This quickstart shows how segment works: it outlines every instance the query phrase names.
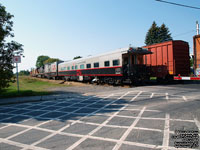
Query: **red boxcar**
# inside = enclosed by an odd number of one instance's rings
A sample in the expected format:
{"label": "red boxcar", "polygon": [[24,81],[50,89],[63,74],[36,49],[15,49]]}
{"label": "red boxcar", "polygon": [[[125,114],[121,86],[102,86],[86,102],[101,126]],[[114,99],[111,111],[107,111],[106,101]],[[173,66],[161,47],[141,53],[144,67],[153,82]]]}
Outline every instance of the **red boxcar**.
{"label": "red boxcar", "polygon": [[195,73],[195,74],[200,76],[200,35],[197,35],[193,37],[193,40],[194,44],[193,42],[194,46],[194,68],[196,72]]}
{"label": "red boxcar", "polygon": [[181,41],[169,41],[165,42],[146,46],[143,47],[146,48],[154,54],[152,54],[144,56],[144,59],[143,64],[150,66],[151,70],[151,76],[152,76],[165,79],[166,78],[174,76],[179,74],[182,75],[189,75],[190,71],[190,63],[189,50],[189,46],[187,42]]}

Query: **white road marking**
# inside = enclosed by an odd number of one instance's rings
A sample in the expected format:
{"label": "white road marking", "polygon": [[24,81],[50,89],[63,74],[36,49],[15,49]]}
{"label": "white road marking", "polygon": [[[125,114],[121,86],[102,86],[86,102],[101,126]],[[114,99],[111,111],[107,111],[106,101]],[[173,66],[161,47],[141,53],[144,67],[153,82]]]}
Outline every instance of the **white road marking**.
{"label": "white road marking", "polygon": [[186,122],[190,122],[194,123],[196,121],[192,120],[188,120],[176,119],[170,119],[170,121],[179,121]]}
{"label": "white road marking", "polygon": [[[128,105],[128,104],[122,107],[107,119],[103,122],[101,126],[99,126],[90,132],[88,135],[91,135],[95,133],[103,127],[103,125],[105,125],[114,117],[122,110]],[[88,138],[87,135],[85,136],[76,142],[68,148],[67,149],[67,150],[71,150],[78,146],[78,145],[84,141]],[[118,100],[129,94],[131,92],[128,92],[126,93],[117,99]]]}
{"label": "white road marking", "polygon": [[184,96],[182,97],[184,101],[187,101],[187,98]]}
{"label": "white road marking", "polygon": [[166,114],[165,125],[164,129],[163,142],[163,149],[161,150],[168,150],[169,142],[169,122],[170,118],[169,114]]}
{"label": "white road marking", "polygon": [[[34,128],[34,126],[30,127],[29,128],[17,133],[10,136],[4,139],[10,140],[8,139],[10,139],[24,133]],[[52,120],[47,120],[49,121],[45,121],[41,123],[36,125],[36,127],[42,125],[51,121]]]}
{"label": "white road marking", "polygon": [[169,99],[168,93],[165,93],[166,97],[167,102]]}
{"label": "white road marking", "polygon": [[0,142],[2,142],[12,145],[17,146],[23,148],[29,149],[40,150],[47,150],[49,149],[34,146],[30,145],[24,144],[17,142],[6,139],[0,138]]}
{"label": "white road marking", "polygon": [[138,115],[138,116],[132,124],[126,131],[122,136],[119,141],[121,142],[119,142],[114,146],[113,150],[118,150],[121,146],[123,142],[127,137],[132,130],[138,122],[140,119],[146,108],[147,107],[143,107],[143,108],[139,114]]}
{"label": "white road marking", "polygon": [[10,126],[10,124],[6,125],[0,128],[0,130]]}
{"label": "white road marking", "polygon": [[[31,126],[18,124],[4,123],[2,123],[7,125],[0,128],[1,129],[3,129],[9,126],[14,125],[22,127],[27,127],[25,128],[32,129],[30,128],[46,131],[52,133],[48,136],[36,142],[31,145],[22,144],[20,143],[8,140],[8,139],[12,138],[10,137],[7,139],[1,139],[0,137],[0,142],[4,142],[9,144],[18,146],[23,148],[23,150],[30,149],[37,149],[46,150],[45,148],[41,148],[34,146],[41,142],[46,140],[51,137],[50,135],[54,135],[58,134],[71,136],[78,137],[86,139],[88,138],[92,139],[108,141],[117,143],[132,145],[149,148],[162,148],[163,150],[167,148],[172,149],[176,149],[173,147],[167,146],[169,145],[169,141],[165,140],[170,138],[166,136],[169,136],[169,133],[174,133],[173,131],[169,131],[169,127],[167,130],[167,125],[171,120],[176,121],[191,122],[195,122],[199,129],[200,131],[200,125],[199,121],[195,118],[194,120],[171,119],[169,118],[167,119],[167,113],[165,118],[140,117],[140,119],[159,120],[165,120],[165,127],[164,131],[163,130],[146,128],[136,127],[132,127],[132,129],[144,130],[155,131],[160,132],[164,132],[163,141],[163,145],[162,146],[140,143],[125,141],[118,140],[109,138],[99,137],[91,136],[104,126],[107,127],[119,128],[123,128],[129,130],[129,126],[108,125],[109,120],[104,124],[93,123],[80,121],[80,119],[75,121],[73,120],[67,120],[73,123],[71,125],[77,123],[82,123],[94,125],[97,125],[99,129],[87,135],[82,135],[70,133],[66,133],[62,132],[65,128],[69,127],[70,125],[68,125],[57,131],[41,128],[37,126]],[[111,120],[113,115],[126,118],[133,118],[137,120],[138,117],[120,115],[116,114],[110,115],[105,114],[104,116],[110,116]],[[133,110],[142,112],[141,111],[141,109],[130,109],[126,108],[126,104],[124,110],[128,110],[129,111]],[[97,110],[98,111],[105,108],[107,106],[114,103],[116,101],[112,101],[112,102],[108,104],[104,107]],[[160,112],[162,111],[157,110],[151,110],[145,109],[145,111]],[[97,112],[96,111],[87,115],[88,116],[95,114],[95,116]],[[168,93],[165,93],[166,99],[168,98],[169,99]],[[86,106],[79,108],[81,109],[88,106],[90,104],[86,104]],[[142,92],[141,90],[136,96],[139,96]],[[123,95],[117,99],[118,100],[124,97],[123,96]],[[52,119],[60,121],[59,120],[59,119],[52,118]],[[179,149],[182,150],[191,150],[187,148],[188,149]],[[128,94],[132,92],[136,92],[134,91],[129,91]],[[135,99],[135,97],[131,99],[134,100],[138,97],[136,97]],[[80,101],[76,103],[79,103],[83,101]],[[152,92],[153,96],[152,97],[155,95]],[[183,96],[179,96],[182,97],[184,100]],[[59,111],[57,112],[61,112],[63,111]],[[166,120],[168,120],[167,124]],[[46,112],[49,113],[50,111]],[[96,102],[92,103],[93,104]],[[45,106],[48,107],[50,106]],[[128,136],[129,132],[127,135]],[[193,150],[195,149],[190,149]]]}
{"label": "white road marking", "polygon": [[137,95],[132,98],[131,101],[134,101],[142,92],[141,90]]}
{"label": "white road marking", "polygon": [[151,98],[153,98],[154,94],[153,92],[150,97]]}
{"label": "white road marking", "polygon": [[[74,124],[78,122],[80,119],[76,121],[71,124],[69,124],[63,127],[57,131],[52,133],[52,134],[49,135],[41,139],[36,142],[31,144],[32,146],[33,144],[33,146],[38,144],[50,138],[64,130]],[[111,97],[109,96],[113,96],[113,94],[108,95],[107,97],[100,99],[102,100]],[[95,113],[97,111],[90,113],[89,114],[84,117],[86,117]],[[98,101],[96,101],[93,103],[91,104],[94,104],[100,101],[101,100]],[[82,106],[79,110],[83,108],[87,106],[85,106],[83,107]],[[102,109],[104,108],[100,108],[98,111],[101,109]],[[104,106],[105,107],[108,105]]]}
{"label": "white road marking", "polygon": [[143,130],[150,131],[163,132],[163,130],[157,129],[147,128],[137,127],[133,127],[133,129]]}

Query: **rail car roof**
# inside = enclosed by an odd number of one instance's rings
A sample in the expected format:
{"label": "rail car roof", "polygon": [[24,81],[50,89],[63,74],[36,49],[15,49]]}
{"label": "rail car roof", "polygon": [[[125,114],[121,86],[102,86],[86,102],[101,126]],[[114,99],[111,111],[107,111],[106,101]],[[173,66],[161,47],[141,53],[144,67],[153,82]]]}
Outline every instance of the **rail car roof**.
{"label": "rail car roof", "polygon": [[146,54],[151,54],[153,53],[144,48],[138,47],[127,47],[125,48],[120,48],[116,50],[104,53],[102,53],[98,55],[90,56],[86,57],[73,60],[69,61],[66,61],[61,64],[66,63],[70,63],[80,61],[84,61],[82,60],[98,57],[108,55],[119,53],[124,54],[129,53],[138,54],[142,55],[141,54],[145,55]]}

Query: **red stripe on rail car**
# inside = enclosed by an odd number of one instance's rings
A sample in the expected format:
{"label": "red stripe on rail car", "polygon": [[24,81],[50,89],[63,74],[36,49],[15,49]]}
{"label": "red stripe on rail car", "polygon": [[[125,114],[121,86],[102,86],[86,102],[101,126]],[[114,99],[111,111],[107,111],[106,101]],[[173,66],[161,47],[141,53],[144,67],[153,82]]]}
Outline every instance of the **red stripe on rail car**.
{"label": "red stripe on rail car", "polygon": [[[83,75],[79,75],[82,76],[124,76],[121,74],[81,74]],[[71,75],[58,75],[61,76],[78,76],[75,74]]]}

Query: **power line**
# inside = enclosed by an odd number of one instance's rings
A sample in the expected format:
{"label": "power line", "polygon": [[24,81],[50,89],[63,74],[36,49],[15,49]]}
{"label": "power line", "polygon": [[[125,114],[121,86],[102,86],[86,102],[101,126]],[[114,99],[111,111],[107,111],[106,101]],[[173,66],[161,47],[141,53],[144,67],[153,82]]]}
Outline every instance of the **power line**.
{"label": "power line", "polygon": [[196,9],[200,9],[199,7],[197,7],[186,5],[175,3],[162,0],[156,0],[156,1],[170,4],[184,7]]}
{"label": "power line", "polygon": [[193,30],[186,32],[179,34],[178,34],[174,36],[172,36],[173,38],[176,37],[185,35],[191,33],[193,33],[197,30]]}

